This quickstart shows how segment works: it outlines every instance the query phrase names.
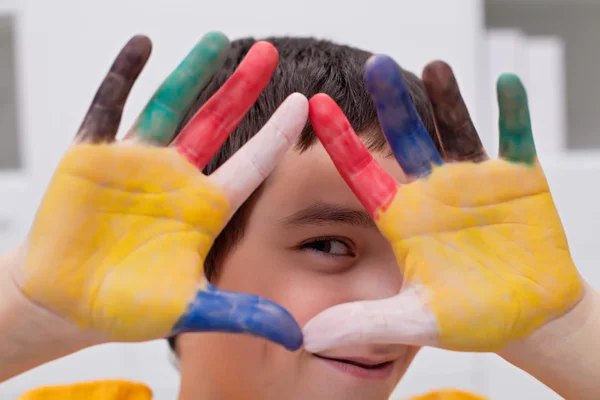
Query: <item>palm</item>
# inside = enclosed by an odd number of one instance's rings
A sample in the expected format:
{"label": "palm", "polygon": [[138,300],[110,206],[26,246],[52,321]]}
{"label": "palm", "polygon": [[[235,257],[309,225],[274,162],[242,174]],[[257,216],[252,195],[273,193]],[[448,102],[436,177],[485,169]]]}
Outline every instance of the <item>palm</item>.
{"label": "palm", "polygon": [[249,51],[234,73],[177,133],[178,128],[199,92],[224,60],[230,42],[222,33],[214,32],[206,35],[158,89],[122,141],[115,140],[125,102],[134,83],[150,55],[151,44],[146,37],[134,37],[121,51],[99,89],[72,146],[60,163],[40,207],[24,249],[25,261],[11,264],[10,273],[23,293],[39,307],[44,315],[49,311],[63,318],[56,330],[74,332],[74,338],[88,344],[109,341],[145,341],[188,332],[226,332],[251,334],[296,350],[302,343],[301,329],[291,315],[280,306],[256,295],[227,292],[208,283],[203,274],[203,263],[214,240],[230,216],[260,184],[301,132],[308,112],[306,98],[299,94],[289,96],[256,135],[208,177],[202,171],[266,86],[277,65],[277,49],[265,42],[258,42]]}
{"label": "palm", "polygon": [[[313,352],[365,343],[424,345],[467,351],[498,351],[510,342],[528,337],[545,324],[568,313],[583,298],[583,283],[571,259],[566,238],[535,151],[525,90],[517,76],[504,74],[498,81],[498,99],[500,111],[500,159],[477,163],[485,154],[448,68],[440,64],[431,71],[428,88],[435,100],[436,115],[440,115],[441,145],[450,135],[456,146],[451,152],[442,147],[448,161],[468,161],[447,164],[439,153],[412,102],[398,65],[389,57],[377,56],[366,64],[366,80],[384,132],[396,159],[411,182],[401,185],[378,164],[354,132],[340,109],[330,98],[323,96],[311,99],[311,123],[338,170],[392,245],[404,282],[398,295],[386,299],[338,305],[320,313],[304,326],[305,347]],[[460,99],[456,113],[452,104]]]}
{"label": "palm", "polygon": [[479,164],[447,165],[437,170],[428,178],[400,188],[397,200],[403,202],[403,207],[395,207],[393,202],[380,220],[384,233],[392,243],[407,286],[422,286],[426,304],[434,314],[438,324],[440,345],[454,350],[498,350],[509,341],[526,337],[545,322],[562,315],[577,302],[581,295],[581,282],[570,256],[566,239],[543,174],[539,167],[520,166],[503,161],[495,160]]}
{"label": "palm", "polygon": [[[167,335],[195,292],[202,276],[202,263],[213,241],[229,215],[229,206],[220,189],[197,171],[195,167],[173,149],[125,145],[78,145],[69,152],[61,162],[38,213],[30,238],[31,251],[24,272],[23,289],[36,301],[51,310],[76,322],[83,327],[110,333],[120,340],[141,339],[140,335],[158,338]],[[144,314],[156,316],[142,324]]]}

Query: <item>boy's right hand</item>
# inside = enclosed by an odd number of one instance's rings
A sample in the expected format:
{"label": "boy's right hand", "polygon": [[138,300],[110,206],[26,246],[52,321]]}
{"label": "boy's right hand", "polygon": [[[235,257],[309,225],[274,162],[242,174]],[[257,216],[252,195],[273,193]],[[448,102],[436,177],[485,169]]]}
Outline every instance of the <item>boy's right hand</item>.
{"label": "boy's right hand", "polygon": [[235,73],[201,109],[171,144],[176,128],[201,89],[219,66],[228,48],[228,39],[220,33],[212,33],[205,36],[158,90],[123,141],[115,141],[123,107],[130,90],[150,55],[151,45],[146,37],[135,37],[123,49],[100,88],[77,136],[58,167],[43,200],[30,233],[23,244],[24,256],[21,263],[13,264],[8,272],[22,294],[37,307],[58,315],[65,324],[75,326],[81,339],[94,338],[92,342],[152,340],[183,332],[215,331],[245,333],[260,336],[294,350],[302,345],[302,333],[294,318],[280,306],[253,295],[224,292],[207,283],[203,273],[203,263],[213,242],[232,214],[265,178],[305,126],[308,110],[307,100],[300,94],[291,95],[256,136],[210,177],[200,172],[264,89],[277,65],[279,55],[272,45],[261,41],[253,47]]}

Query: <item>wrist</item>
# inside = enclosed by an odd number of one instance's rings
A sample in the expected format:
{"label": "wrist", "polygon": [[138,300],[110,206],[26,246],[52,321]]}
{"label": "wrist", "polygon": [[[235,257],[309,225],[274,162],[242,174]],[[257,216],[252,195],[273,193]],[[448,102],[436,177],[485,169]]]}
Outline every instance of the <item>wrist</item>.
{"label": "wrist", "polygon": [[498,354],[512,364],[533,376],[565,398],[592,399],[598,398],[600,391],[600,349],[595,338],[600,328],[600,294],[585,282],[584,284],[584,294],[581,300],[573,309],[563,316],[545,325],[527,339],[511,344]]}
{"label": "wrist", "polygon": [[22,292],[15,279],[15,272],[20,270],[20,266],[24,260],[25,244],[21,244],[10,252],[0,258],[0,382],[40,365],[80,350],[95,343],[89,338],[81,339],[81,333],[76,326],[31,301]]}

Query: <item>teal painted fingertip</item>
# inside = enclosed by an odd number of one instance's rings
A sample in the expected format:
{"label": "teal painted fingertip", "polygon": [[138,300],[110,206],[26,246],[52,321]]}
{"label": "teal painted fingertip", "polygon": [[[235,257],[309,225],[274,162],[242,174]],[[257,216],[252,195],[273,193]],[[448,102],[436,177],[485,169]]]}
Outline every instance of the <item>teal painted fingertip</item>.
{"label": "teal painted fingertip", "polygon": [[502,74],[497,81],[497,94],[499,109],[499,124],[500,138],[499,151],[500,157],[508,161],[530,165],[534,164],[537,156],[533,136],[527,96],[526,90],[517,75],[513,74]]}
{"label": "teal painted fingertip", "polygon": [[181,122],[188,109],[216,71],[222,65],[230,45],[229,39],[222,32],[210,32],[203,37],[176,69],[172,72],[155,93],[138,119],[134,128],[137,135],[145,141],[161,145],[168,144],[172,139],[177,128]]}

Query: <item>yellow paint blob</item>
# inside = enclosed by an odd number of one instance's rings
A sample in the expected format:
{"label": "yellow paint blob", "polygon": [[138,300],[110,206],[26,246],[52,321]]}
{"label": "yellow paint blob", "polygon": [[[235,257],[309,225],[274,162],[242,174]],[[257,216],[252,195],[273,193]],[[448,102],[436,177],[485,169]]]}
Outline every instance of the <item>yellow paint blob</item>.
{"label": "yellow paint blob", "polygon": [[457,163],[435,168],[429,177],[400,187],[392,203],[377,219],[380,229],[391,242],[406,284],[424,287],[428,298],[422,299],[434,315],[438,325],[440,346],[450,350],[473,351],[498,351],[510,341],[525,338],[544,324],[564,314],[578,302],[583,294],[582,281],[570,255],[567,239],[540,165],[526,166],[499,160],[490,160],[483,163]]}
{"label": "yellow paint blob", "polygon": [[419,396],[411,398],[410,400],[486,400],[485,398],[480,396],[463,391],[457,390],[440,390],[432,392]]}
{"label": "yellow paint blob", "polygon": [[198,289],[205,285],[203,263],[214,240],[230,216],[230,209],[224,192],[173,149],[126,144],[100,145],[81,144],[74,147],[63,158],[52,180],[38,212],[29,238],[30,248],[24,271],[23,290],[30,298],[54,312],[76,323],[82,328],[106,333],[112,340],[131,341],[154,339],[167,336]]}
{"label": "yellow paint blob", "polygon": [[20,397],[18,400],[152,400],[152,391],[146,386],[141,384],[124,381],[100,381],[98,382],[89,382],[72,385],[67,385],[43,387],[29,392]]}

